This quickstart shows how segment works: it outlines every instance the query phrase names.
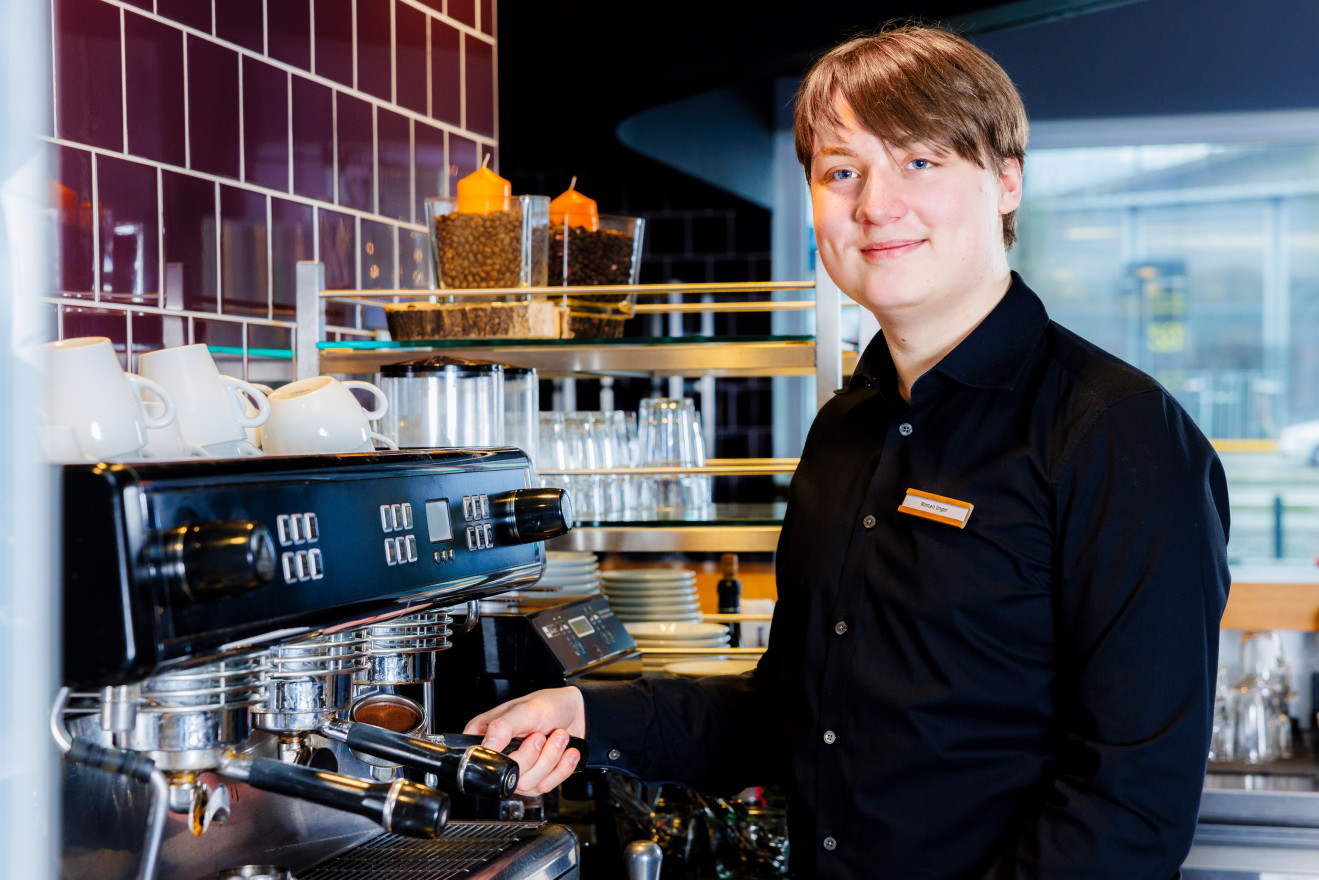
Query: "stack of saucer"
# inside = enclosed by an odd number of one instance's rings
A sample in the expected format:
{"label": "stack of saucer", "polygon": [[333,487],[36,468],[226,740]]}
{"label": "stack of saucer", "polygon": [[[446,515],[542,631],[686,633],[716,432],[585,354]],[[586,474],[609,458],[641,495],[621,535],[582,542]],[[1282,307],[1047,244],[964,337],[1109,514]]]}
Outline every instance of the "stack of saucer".
{"label": "stack of saucer", "polygon": [[547,595],[582,596],[598,594],[600,587],[600,577],[596,555],[590,552],[564,551],[546,551],[547,563],[545,571],[540,580],[532,587],[523,589],[524,595],[542,597]]}
{"label": "stack of saucer", "polygon": [[601,577],[605,595],[618,618],[626,622],[661,621],[700,622],[701,616],[695,583],[696,573],[688,569],[629,569],[604,572]]}
{"label": "stack of saucer", "polygon": [[672,662],[665,662],[662,668],[669,674],[684,678],[702,678],[713,675],[738,675],[756,668],[758,661],[750,658],[734,658],[720,657]]}
{"label": "stack of saucer", "polygon": [[[662,669],[668,664],[680,659],[692,649],[723,648],[729,644],[729,634],[727,625],[714,623],[672,622],[647,621],[624,623],[625,628],[643,653],[643,668],[651,670]],[[723,655],[695,655],[711,659],[725,659]]]}

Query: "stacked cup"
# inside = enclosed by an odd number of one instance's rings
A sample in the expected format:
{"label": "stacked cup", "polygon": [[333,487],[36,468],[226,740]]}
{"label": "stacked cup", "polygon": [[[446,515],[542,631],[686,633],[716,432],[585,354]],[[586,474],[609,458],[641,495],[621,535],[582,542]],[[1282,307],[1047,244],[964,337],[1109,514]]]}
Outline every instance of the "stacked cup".
{"label": "stacked cup", "polygon": [[[658,467],[701,467],[706,463],[699,417],[690,398],[650,398],[641,401],[639,416],[640,465]],[[652,510],[661,517],[679,517],[704,514],[710,499],[709,478],[702,475],[653,476],[642,485],[641,506]]]}
{"label": "stacked cup", "polygon": [[[166,389],[150,379],[123,371],[111,340],[104,337],[81,337],[49,343],[44,346],[49,392],[46,423],[41,427],[40,435],[46,457],[58,462],[134,460],[152,454],[147,451],[150,430],[164,430],[173,425],[177,412],[174,399]],[[144,392],[156,398],[154,409],[142,396]]]}
{"label": "stacked cup", "polygon": [[256,386],[220,372],[205,344],[193,344],[145,353],[140,356],[141,373],[168,391],[178,406],[177,430],[163,430],[153,434],[151,448],[159,458],[179,458],[195,455],[226,458],[261,455],[261,451],[247,440],[246,429],[263,426],[272,412],[264,393]]}

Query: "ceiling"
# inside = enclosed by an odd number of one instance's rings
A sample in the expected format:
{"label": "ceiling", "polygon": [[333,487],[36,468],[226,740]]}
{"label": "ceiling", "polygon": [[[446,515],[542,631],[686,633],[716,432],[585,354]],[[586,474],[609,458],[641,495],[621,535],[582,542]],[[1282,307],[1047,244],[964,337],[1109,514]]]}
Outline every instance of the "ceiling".
{"label": "ceiling", "polygon": [[935,0],[929,3],[918,0],[719,0],[630,3],[607,0],[509,0],[498,5],[500,137],[504,150],[542,150],[545,162],[569,140],[579,150],[582,138],[610,138],[618,122],[644,109],[716,88],[741,87],[761,95],[767,120],[773,109],[769,81],[778,76],[799,76],[815,56],[856,33],[907,18],[944,22],[964,32],[975,33],[1057,18],[1136,0]]}

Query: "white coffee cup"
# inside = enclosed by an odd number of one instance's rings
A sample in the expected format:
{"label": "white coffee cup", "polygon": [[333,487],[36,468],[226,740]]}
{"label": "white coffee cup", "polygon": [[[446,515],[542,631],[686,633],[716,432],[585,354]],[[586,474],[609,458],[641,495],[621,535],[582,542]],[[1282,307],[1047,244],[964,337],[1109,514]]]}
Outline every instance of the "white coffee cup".
{"label": "white coffee cup", "polygon": [[[197,446],[227,448],[230,443],[245,440],[245,428],[261,426],[269,418],[270,408],[263,393],[247,382],[220,373],[206,344],[193,344],[144,353],[140,358],[140,368],[144,376],[157,382],[169,392],[178,407],[179,428],[184,440]],[[256,408],[256,415],[249,416],[246,411],[249,402]]]}
{"label": "white coffee cup", "polygon": [[[144,459],[169,460],[178,460],[197,457],[209,457],[209,453],[203,448],[184,439],[177,418],[163,427],[157,428],[147,427],[148,444],[140,453]],[[157,415],[163,410],[163,405],[156,401],[148,401],[145,406],[151,415]]]}
{"label": "white coffee cup", "polygon": [[[354,380],[341,382],[329,376],[318,376],[294,382],[275,390],[269,397],[270,417],[262,427],[262,448],[268,454],[279,455],[366,452],[374,449],[373,441],[378,441],[392,450],[399,448],[390,438],[370,430],[369,420],[377,419],[385,413],[389,403],[382,390],[368,382]],[[360,389],[368,392],[378,401],[378,408],[366,411],[349,390]]]}
{"label": "white coffee cup", "polygon": [[[137,457],[148,441],[147,428],[163,428],[176,418],[176,405],[170,394],[155,381],[123,371],[110,339],[103,337],[79,337],[48,343],[43,346],[48,374],[49,424],[71,426],[83,455],[95,461]],[[150,414],[141,395],[144,390],[160,399],[163,408],[157,415]]]}
{"label": "white coffee cup", "polygon": [[91,461],[91,458],[83,453],[77,441],[77,434],[71,425],[39,425],[37,433],[42,452],[47,461],[54,463],[77,463]]}

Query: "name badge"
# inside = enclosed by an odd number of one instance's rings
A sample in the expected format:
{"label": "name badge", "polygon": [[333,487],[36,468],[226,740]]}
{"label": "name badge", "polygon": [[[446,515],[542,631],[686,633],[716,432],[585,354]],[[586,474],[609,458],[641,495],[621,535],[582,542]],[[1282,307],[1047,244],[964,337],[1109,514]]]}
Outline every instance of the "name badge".
{"label": "name badge", "polygon": [[909,488],[903,501],[898,508],[899,512],[932,520],[961,528],[964,528],[972,512],[974,504],[923,491]]}

